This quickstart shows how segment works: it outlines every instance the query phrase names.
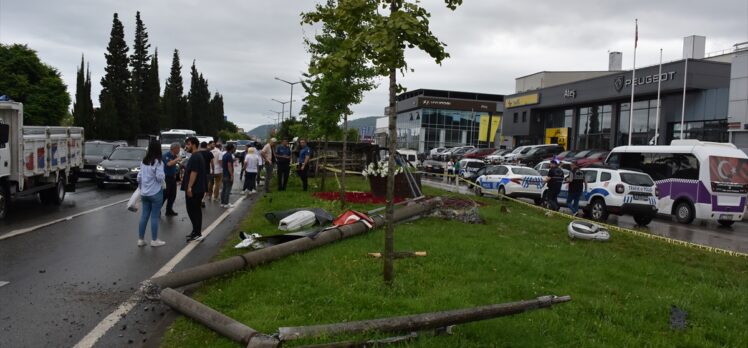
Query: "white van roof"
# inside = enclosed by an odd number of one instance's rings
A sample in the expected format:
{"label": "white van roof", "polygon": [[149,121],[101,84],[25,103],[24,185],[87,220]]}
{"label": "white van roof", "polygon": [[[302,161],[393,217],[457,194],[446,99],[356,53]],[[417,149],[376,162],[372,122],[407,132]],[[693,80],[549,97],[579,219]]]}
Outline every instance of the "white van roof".
{"label": "white van roof", "polygon": [[742,158],[748,158],[745,153],[737,148],[734,144],[726,143],[706,142],[694,139],[689,139],[685,140],[673,140],[670,145],[647,145],[641,146],[637,145],[627,146],[620,146],[613,149],[610,153],[630,153],[634,152],[657,153],[692,153],[705,156],[714,155]]}

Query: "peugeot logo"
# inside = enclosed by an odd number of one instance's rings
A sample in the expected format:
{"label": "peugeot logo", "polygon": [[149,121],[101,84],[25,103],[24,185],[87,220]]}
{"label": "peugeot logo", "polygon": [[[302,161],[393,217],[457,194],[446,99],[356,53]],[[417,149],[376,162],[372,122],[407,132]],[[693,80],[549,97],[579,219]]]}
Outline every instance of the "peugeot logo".
{"label": "peugeot logo", "polygon": [[624,77],[625,76],[621,75],[617,77],[616,78],[614,81],[614,87],[617,92],[620,92],[622,89],[624,85]]}

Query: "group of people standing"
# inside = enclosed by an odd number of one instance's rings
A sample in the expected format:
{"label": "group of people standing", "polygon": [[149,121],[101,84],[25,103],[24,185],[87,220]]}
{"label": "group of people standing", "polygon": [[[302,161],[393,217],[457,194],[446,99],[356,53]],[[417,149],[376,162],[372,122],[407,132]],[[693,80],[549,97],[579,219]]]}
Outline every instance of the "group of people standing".
{"label": "group of people standing", "polygon": [[547,176],[545,180],[548,186],[547,197],[548,208],[555,210],[559,210],[558,197],[564,182],[568,183],[568,189],[567,206],[575,217],[579,212],[579,202],[583,193],[587,191],[587,184],[584,173],[579,167],[576,161],[572,161],[570,165],[570,172],[567,177],[563,170],[559,167],[560,161],[554,158],[550,162],[550,168]]}
{"label": "group of people standing", "polygon": [[[165,216],[178,216],[173,208],[176,197],[180,172],[177,165],[182,165],[184,169],[181,181],[181,190],[185,192],[185,204],[187,213],[192,225],[192,230],[186,237],[187,242],[202,240],[202,212],[201,207],[205,207],[207,201],[220,201],[222,208],[233,208],[229,200],[231,191],[236,178],[236,164],[240,163],[239,181],[244,179],[243,190],[245,194],[255,193],[260,180],[260,172],[265,171],[265,192],[269,193],[271,180],[275,166],[277,166],[279,191],[286,191],[291,163],[291,150],[287,140],[283,140],[279,145],[274,137],[259,151],[250,146],[245,153],[237,154],[235,145],[229,144],[224,147],[219,143],[200,143],[196,137],[186,138],[184,150],[189,154],[188,158],[180,156],[181,148],[179,143],[171,143],[170,150],[161,155],[159,142],[153,142],[149,144],[146,155],[141,164],[137,179],[141,195],[142,211],[139,226],[138,246],[146,246],[144,238],[148,220],[151,222],[151,246],[156,247],[164,245],[164,241],[158,239],[158,228],[161,206],[166,203]],[[305,140],[300,140],[299,162],[297,172],[301,179],[304,192],[308,189],[307,177],[312,153]]]}

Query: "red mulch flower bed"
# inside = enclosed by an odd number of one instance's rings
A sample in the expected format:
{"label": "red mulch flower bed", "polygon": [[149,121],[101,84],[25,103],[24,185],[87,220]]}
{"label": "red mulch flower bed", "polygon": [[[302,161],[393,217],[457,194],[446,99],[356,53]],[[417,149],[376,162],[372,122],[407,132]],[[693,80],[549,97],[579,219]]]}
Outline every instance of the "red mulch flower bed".
{"label": "red mulch flower bed", "polygon": [[[345,195],[346,201],[351,203],[372,204],[382,204],[386,203],[386,199],[383,197],[377,197],[373,196],[371,192],[346,192]],[[331,201],[339,200],[340,196],[339,192],[315,192],[314,196],[321,199]],[[399,197],[395,197],[395,203],[398,203],[404,201],[404,198]]]}

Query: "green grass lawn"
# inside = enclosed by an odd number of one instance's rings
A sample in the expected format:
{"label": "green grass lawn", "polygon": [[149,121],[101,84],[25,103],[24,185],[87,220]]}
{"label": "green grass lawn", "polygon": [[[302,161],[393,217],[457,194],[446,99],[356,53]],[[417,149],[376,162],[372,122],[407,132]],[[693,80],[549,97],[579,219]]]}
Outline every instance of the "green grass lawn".
{"label": "green grass lawn", "polygon": [[[273,333],[278,327],[340,322],[444,310],[529,299],[548,294],[572,296],[573,301],[545,310],[457,326],[453,336],[425,336],[409,343],[409,347],[482,347],[519,346],[638,347],[642,346],[679,347],[687,346],[748,347],[748,260],[615,232],[608,243],[570,241],[565,232],[569,220],[561,217],[547,217],[537,210],[507,202],[510,213],[500,213],[497,200],[481,199],[489,204],[480,209],[486,225],[471,225],[431,218],[400,225],[395,229],[396,250],[426,250],[428,257],[396,260],[395,269],[396,280],[392,287],[383,286],[381,260],[367,258],[367,253],[382,250],[384,237],[382,230],[290,257],[258,268],[207,282],[192,296],[209,306],[262,332]],[[273,193],[259,201],[243,224],[243,229],[267,235],[278,232],[261,215],[267,211],[306,206],[324,208],[336,213],[341,212],[337,204],[314,199],[310,193],[301,193],[295,182],[287,192]],[[235,343],[182,316],[170,327],[163,341],[164,347],[238,347]],[[688,329],[674,332],[668,324],[672,304],[688,312]],[[233,249],[239,238],[233,235],[218,258],[223,258],[246,251]],[[357,178],[350,186],[352,190],[366,190],[366,183]],[[427,188],[427,194],[445,194]],[[333,178],[327,188],[337,187]],[[285,346],[293,346],[303,342],[290,342]],[[363,211],[372,207],[354,207]]]}

